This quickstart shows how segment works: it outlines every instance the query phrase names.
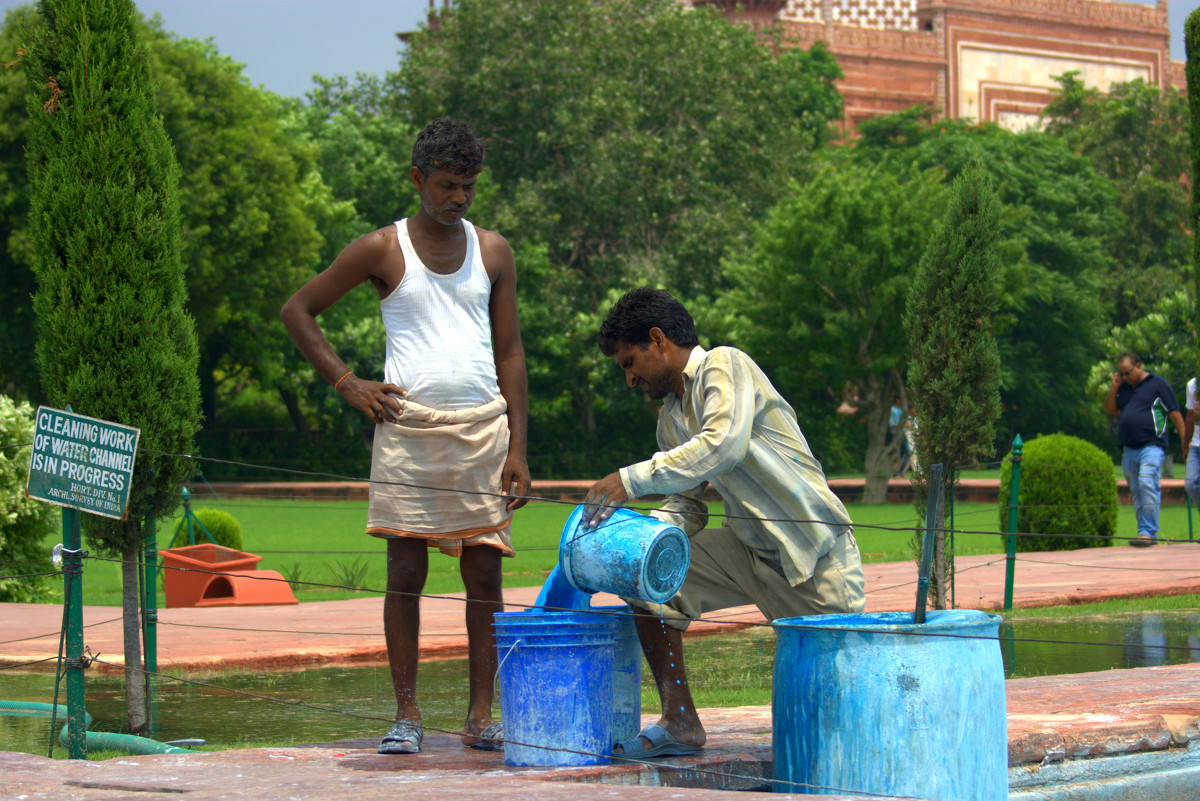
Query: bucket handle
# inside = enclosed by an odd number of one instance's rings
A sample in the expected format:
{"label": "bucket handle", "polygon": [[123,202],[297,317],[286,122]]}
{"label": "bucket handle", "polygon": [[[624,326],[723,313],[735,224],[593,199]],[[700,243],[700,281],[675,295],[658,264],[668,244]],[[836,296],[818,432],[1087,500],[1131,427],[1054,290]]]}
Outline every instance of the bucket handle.
{"label": "bucket handle", "polygon": [[499,673],[504,663],[514,650],[521,644],[522,640],[518,637],[513,642],[498,663],[496,674],[494,678],[494,693],[498,695],[499,691],[498,680],[499,682]]}

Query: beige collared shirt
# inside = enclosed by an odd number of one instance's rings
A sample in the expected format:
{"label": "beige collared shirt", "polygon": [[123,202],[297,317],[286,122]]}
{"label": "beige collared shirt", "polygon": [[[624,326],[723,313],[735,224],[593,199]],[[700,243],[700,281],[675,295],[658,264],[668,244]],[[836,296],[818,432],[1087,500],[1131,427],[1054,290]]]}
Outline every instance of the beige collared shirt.
{"label": "beige collared shirt", "polygon": [[706,527],[708,514],[701,497],[705,482],[711,483],[725,501],[726,525],[749,547],[777,566],[794,587],[812,577],[815,561],[828,552],[837,537],[850,529],[851,521],[841,501],[832,492],[797,423],[795,412],[746,353],[725,346],[708,351],[695,347],[683,372],[684,397],[668,394],[658,419],[656,438],[661,450],[648,460],[620,469],[620,478],[630,498],[656,494],[670,496],[655,516],[680,527],[690,535]]}

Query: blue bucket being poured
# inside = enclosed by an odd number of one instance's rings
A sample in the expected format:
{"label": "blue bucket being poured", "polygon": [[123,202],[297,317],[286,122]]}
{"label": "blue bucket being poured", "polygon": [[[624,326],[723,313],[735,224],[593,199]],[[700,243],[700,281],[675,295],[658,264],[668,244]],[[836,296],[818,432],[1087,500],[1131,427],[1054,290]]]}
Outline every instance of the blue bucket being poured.
{"label": "blue bucket being poured", "polygon": [[690,563],[690,548],[687,536],[680,528],[625,508],[616,508],[608,519],[594,528],[582,524],[584,509],[582,505],[576,508],[565,525],[560,545],[559,564],[563,575],[572,587],[584,593],[608,592],[620,597],[660,603],[670,600],[682,586]]}

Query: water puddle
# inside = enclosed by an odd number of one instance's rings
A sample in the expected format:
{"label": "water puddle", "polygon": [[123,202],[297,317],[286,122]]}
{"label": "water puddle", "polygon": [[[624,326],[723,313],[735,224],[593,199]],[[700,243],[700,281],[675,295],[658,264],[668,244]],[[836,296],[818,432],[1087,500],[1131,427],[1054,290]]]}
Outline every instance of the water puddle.
{"label": "water puddle", "polygon": [[[200,738],[219,746],[299,744],[381,736],[388,723],[395,711],[390,676],[387,666],[322,667],[288,672],[252,672],[241,670],[188,674],[186,678],[226,689],[217,689],[161,680],[157,686],[158,740]],[[1200,611],[1183,611],[1065,619],[1031,619],[1001,626],[1002,650],[1008,678],[1200,662]],[[775,636],[765,627],[688,640],[685,648],[691,687],[699,706],[769,705]],[[417,686],[426,725],[453,731],[462,725],[468,692],[466,660],[421,663]],[[124,729],[123,678],[89,673],[86,683],[89,713],[96,719],[93,730],[117,732]],[[0,717],[0,749],[46,754],[48,730],[45,719]],[[48,702],[54,697],[54,675],[48,672],[0,671],[0,699]],[[648,670],[643,670],[643,712],[657,708],[657,701]],[[240,695],[238,691],[278,699],[274,701]],[[58,701],[65,704],[65,684]]]}

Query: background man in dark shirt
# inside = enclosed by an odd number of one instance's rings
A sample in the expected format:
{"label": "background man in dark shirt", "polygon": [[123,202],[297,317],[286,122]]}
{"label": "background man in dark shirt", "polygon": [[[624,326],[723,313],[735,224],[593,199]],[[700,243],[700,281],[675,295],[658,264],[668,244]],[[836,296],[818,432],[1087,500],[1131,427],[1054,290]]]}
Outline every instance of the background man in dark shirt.
{"label": "background man in dark shirt", "polygon": [[1186,453],[1186,439],[1180,408],[1172,389],[1165,379],[1143,369],[1140,358],[1133,352],[1125,352],[1119,357],[1110,390],[1105,400],[1105,411],[1112,416],[1120,413],[1118,427],[1119,441],[1123,449],[1123,472],[1130,491],[1137,521],[1137,537],[1128,544],[1136,546],[1152,546],[1157,541],[1160,501],[1160,474],[1167,447],[1167,420],[1175,427]]}

